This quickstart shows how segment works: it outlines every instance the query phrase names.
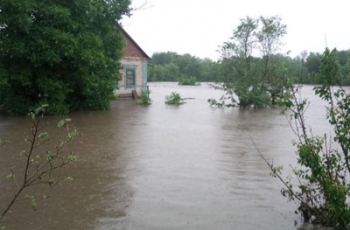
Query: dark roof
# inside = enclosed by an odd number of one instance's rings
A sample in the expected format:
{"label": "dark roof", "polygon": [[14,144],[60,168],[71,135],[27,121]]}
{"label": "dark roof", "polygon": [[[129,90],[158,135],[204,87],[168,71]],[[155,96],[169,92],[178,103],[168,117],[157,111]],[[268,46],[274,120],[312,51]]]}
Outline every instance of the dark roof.
{"label": "dark roof", "polygon": [[118,23],[117,22],[117,27],[120,28],[120,29],[125,37],[127,39],[141,52],[144,57],[150,60],[152,59],[146,54],[146,53],[134,40]]}

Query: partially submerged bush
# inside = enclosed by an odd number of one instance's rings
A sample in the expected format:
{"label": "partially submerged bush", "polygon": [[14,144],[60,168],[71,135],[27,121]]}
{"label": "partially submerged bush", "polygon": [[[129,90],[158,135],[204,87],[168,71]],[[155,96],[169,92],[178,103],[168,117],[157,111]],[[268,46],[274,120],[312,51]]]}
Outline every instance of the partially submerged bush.
{"label": "partially submerged bush", "polygon": [[225,107],[237,107],[238,105],[237,101],[233,98],[235,97],[227,97],[223,96],[218,100],[212,98],[208,99],[208,104],[209,102],[210,107],[216,107],[220,108]]}
{"label": "partially submerged bush", "polygon": [[215,83],[213,84],[209,84],[210,87],[216,90],[220,90],[225,91],[224,95],[219,99],[209,99],[210,106],[214,106],[221,107],[225,106],[228,107],[238,107],[243,109],[252,108],[265,108],[272,105],[270,104],[271,99],[269,93],[265,92],[260,89],[251,87],[252,88],[245,89],[245,88],[233,90],[228,87],[228,84]]}
{"label": "partially submerged bush", "polygon": [[140,105],[149,105],[153,102],[152,101],[150,97],[150,90],[147,89],[147,90],[142,91],[141,100]]}
{"label": "partially submerged bush", "polygon": [[192,85],[190,86],[200,85],[197,83],[197,79],[194,77],[181,77],[179,80],[178,84],[181,85]]}
{"label": "partially submerged bush", "polygon": [[167,96],[166,95],[166,99],[165,103],[169,105],[180,105],[185,103],[183,98],[181,98],[180,94],[175,92],[172,92],[171,95]]}

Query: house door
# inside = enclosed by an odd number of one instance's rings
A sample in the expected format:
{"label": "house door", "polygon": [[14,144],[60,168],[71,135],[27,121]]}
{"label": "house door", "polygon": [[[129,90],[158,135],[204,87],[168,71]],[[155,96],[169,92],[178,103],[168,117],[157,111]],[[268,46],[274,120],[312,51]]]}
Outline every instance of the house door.
{"label": "house door", "polygon": [[127,68],[126,71],[126,88],[135,88],[136,83],[135,80],[136,79],[135,76],[135,69]]}

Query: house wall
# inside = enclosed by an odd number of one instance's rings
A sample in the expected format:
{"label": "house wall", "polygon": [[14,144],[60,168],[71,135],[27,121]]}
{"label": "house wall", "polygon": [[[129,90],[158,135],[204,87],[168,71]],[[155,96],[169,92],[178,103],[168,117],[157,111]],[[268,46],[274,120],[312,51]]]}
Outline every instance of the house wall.
{"label": "house wall", "polygon": [[[115,94],[118,95],[126,94],[131,95],[133,90],[136,90],[138,96],[141,96],[143,90],[147,90],[147,65],[149,58],[148,56],[138,45],[126,32],[126,31],[121,28],[123,34],[125,39],[126,45],[125,49],[123,51],[123,57],[120,64],[124,67],[120,71],[122,78],[118,83],[118,88],[120,89],[115,90]],[[129,67],[135,70],[135,88],[126,88],[126,82],[125,78],[126,74],[126,67]]]}
{"label": "house wall", "polygon": [[[144,86],[144,76],[143,78],[144,70],[144,60],[140,58],[136,57],[126,57],[121,60],[121,63],[123,67],[120,71],[122,77],[121,81],[118,82],[119,89],[115,91],[116,96],[117,95],[124,94],[131,94],[134,89],[136,90],[138,96],[142,95],[142,90]],[[125,75],[126,67],[131,67],[135,68],[135,84],[136,84],[135,88],[125,88],[126,83],[125,80]]]}

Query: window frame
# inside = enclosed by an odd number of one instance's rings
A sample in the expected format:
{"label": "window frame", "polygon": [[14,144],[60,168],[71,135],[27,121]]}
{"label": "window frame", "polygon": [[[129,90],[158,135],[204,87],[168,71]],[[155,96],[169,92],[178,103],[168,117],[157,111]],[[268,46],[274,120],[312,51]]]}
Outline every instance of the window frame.
{"label": "window frame", "polygon": [[[125,66],[125,88],[128,89],[135,89],[136,87],[136,67],[134,66]],[[132,85],[130,84],[128,84],[128,79],[132,79],[133,83]],[[132,71],[133,73],[131,78],[128,74],[128,71]]]}

